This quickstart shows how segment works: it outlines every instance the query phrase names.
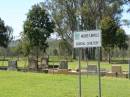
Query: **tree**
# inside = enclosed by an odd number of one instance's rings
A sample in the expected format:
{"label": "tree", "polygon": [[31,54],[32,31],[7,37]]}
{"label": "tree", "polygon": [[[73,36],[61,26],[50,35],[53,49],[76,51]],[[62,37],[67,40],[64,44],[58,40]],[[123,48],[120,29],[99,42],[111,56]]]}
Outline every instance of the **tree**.
{"label": "tree", "polygon": [[21,39],[18,45],[17,49],[19,49],[22,55],[23,54],[25,56],[29,56],[29,55],[31,51],[31,45],[30,45],[28,37],[22,32],[20,33],[21,35]]}
{"label": "tree", "polygon": [[[101,27],[100,23],[104,17],[109,17],[113,19],[115,21],[116,21],[117,24],[120,23],[120,19],[119,21],[121,15],[120,15],[122,11],[123,11],[121,7],[125,2],[124,0],[81,0],[84,1],[81,7],[81,15],[82,19],[81,17],[82,25],[81,25],[84,31],[85,30],[90,30],[94,29],[99,28]],[[90,56],[94,55],[92,54],[94,53],[90,53]],[[102,55],[102,47],[101,49],[101,55]],[[102,60],[102,56],[101,56],[101,60]],[[93,50],[94,52],[96,51],[94,50]]]}
{"label": "tree", "polygon": [[120,51],[121,49],[125,50],[126,49],[127,51],[128,45],[127,41],[128,43],[128,36],[126,35],[124,30],[120,28],[121,29],[117,29],[116,35],[117,39],[117,44],[115,44],[119,47]]}
{"label": "tree", "polygon": [[[58,32],[59,36],[64,40],[70,44],[72,47],[73,45],[73,33],[76,29],[77,31],[77,15],[76,17],[77,11],[77,6],[78,2],[77,1],[79,0],[48,0],[46,5],[48,9],[49,11],[50,9],[51,15],[53,18],[56,24],[56,28],[55,31]],[[75,51],[73,48],[73,52],[74,52],[72,56],[73,56],[74,60],[75,58]]]}
{"label": "tree", "polygon": [[53,50],[53,55],[56,56],[58,55],[58,50],[56,49]]}
{"label": "tree", "polygon": [[[56,26],[56,32],[58,32],[62,39],[66,40],[69,44],[70,43],[72,47],[73,45],[73,34],[77,29],[78,28],[81,30],[93,30],[101,26],[100,23],[104,16],[105,17],[109,17],[113,19],[118,24],[120,24],[120,20],[122,11],[123,11],[121,7],[125,2],[127,0],[48,0],[46,5],[48,9],[52,14],[53,19],[55,20]],[[88,49],[83,49],[88,52],[89,52],[89,50],[93,52],[89,54],[94,56],[95,49],[91,49],[92,48]],[[74,56],[76,55],[74,54],[73,54]],[[74,49],[73,51],[75,52]],[[97,22],[98,24],[96,24]],[[95,26],[97,25],[97,27]]]}
{"label": "tree", "polygon": [[59,54],[62,56],[64,56],[64,58],[67,58],[68,55],[69,57],[72,53],[72,48],[70,44],[65,40],[60,40],[59,45]]}
{"label": "tree", "polygon": [[39,49],[43,51],[44,52],[45,52],[47,47],[48,47],[48,43],[46,41],[47,39],[51,34],[52,33],[55,31],[53,30],[55,26],[54,27],[54,22],[51,18],[49,14],[45,8],[43,3],[38,4],[34,5],[33,4],[32,9],[30,9],[27,15],[27,19],[26,20],[24,23],[24,30],[23,34],[26,36],[29,41],[29,43],[31,47],[31,49],[36,49],[37,66],[37,70],[38,68],[38,57],[39,53],[38,51]]}
{"label": "tree", "polygon": [[111,57],[110,52],[111,54],[111,49],[113,49],[115,47],[116,43],[116,32],[118,28],[117,24],[116,24],[115,20],[111,19],[113,18],[108,17],[104,17],[101,22],[102,37],[102,44],[105,50],[108,52],[109,56],[109,64],[110,62],[111,58],[110,60]]}
{"label": "tree", "polygon": [[128,39],[127,35],[126,35],[124,30],[120,28],[120,27],[116,21],[110,17],[103,17],[102,21],[101,22],[102,37],[102,43],[105,50],[106,51],[108,52],[109,58],[109,64],[111,60],[111,50],[115,48],[113,47],[119,47],[120,50],[123,50],[128,48],[128,44],[127,43]]}
{"label": "tree", "polygon": [[[8,54],[8,50],[9,49],[7,49],[10,42],[13,38],[12,33],[13,31],[12,27],[8,26],[6,26],[4,22],[0,17],[0,47],[2,47],[6,48],[6,52],[7,52],[6,54]],[[4,60],[5,60],[5,53],[4,55]]]}
{"label": "tree", "polygon": [[[117,47],[119,47],[120,50],[123,51],[128,49],[128,36],[126,35],[124,30],[120,28],[121,29],[117,29],[116,35],[117,39],[117,45],[116,43]],[[123,55],[123,61],[124,59],[124,53]]]}
{"label": "tree", "polygon": [[0,17],[0,46],[6,48],[7,48],[7,47],[9,43],[12,39],[12,35],[13,29],[9,26],[5,26],[4,22]]}
{"label": "tree", "polygon": [[31,47],[28,41],[29,40],[23,39],[21,42],[22,52],[24,56],[28,56],[29,55],[31,51]]}

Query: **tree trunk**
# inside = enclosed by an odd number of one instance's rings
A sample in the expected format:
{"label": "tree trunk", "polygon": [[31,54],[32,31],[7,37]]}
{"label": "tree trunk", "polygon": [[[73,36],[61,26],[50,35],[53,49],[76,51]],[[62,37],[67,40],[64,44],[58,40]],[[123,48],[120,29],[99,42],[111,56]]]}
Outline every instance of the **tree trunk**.
{"label": "tree trunk", "polygon": [[36,49],[36,70],[38,70],[38,57],[39,59],[38,52],[38,46]]}
{"label": "tree trunk", "polygon": [[110,49],[109,47],[108,57],[109,65],[111,62],[111,54]]}

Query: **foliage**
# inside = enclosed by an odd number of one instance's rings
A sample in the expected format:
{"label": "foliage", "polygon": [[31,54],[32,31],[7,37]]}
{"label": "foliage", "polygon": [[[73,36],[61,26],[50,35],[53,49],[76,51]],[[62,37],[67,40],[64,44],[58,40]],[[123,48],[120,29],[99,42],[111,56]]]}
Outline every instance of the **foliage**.
{"label": "foliage", "polygon": [[64,56],[68,56],[71,55],[72,51],[72,48],[70,44],[65,40],[60,40],[59,45],[59,51],[60,55]]}
{"label": "foliage", "polygon": [[101,22],[102,37],[102,43],[104,48],[107,52],[109,55],[109,63],[111,59],[111,50],[115,47],[119,47],[119,49],[127,49],[128,47],[128,42],[127,44],[128,39],[127,35],[126,35],[124,30],[120,28],[120,27],[116,21],[110,17],[104,17]]}
{"label": "foliage", "polygon": [[14,47],[10,47],[10,49],[15,55],[16,56],[20,57],[18,56],[22,54],[22,51],[21,40],[17,40],[15,42],[17,41],[17,44],[16,42]]}
{"label": "foliage", "polygon": [[[125,0],[61,0],[48,0],[46,5],[48,9],[53,14],[51,14],[56,24],[56,32],[58,32],[62,39],[67,41],[72,47],[73,45],[73,32],[74,32],[79,29],[80,30],[93,30],[97,28],[99,28],[103,25],[100,25],[100,22],[104,20],[104,17],[109,17],[116,24],[108,25],[111,26],[119,27],[120,23],[121,14],[123,11],[122,6],[125,2]],[[113,44],[112,41],[115,42],[114,40],[115,32],[113,33],[114,30],[116,30],[116,28],[112,28],[112,32],[111,30],[112,35],[110,34],[111,35],[113,39],[111,39],[111,43],[109,43],[109,46],[113,47],[116,46],[114,42]],[[104,44],[105,48],[109,47],[107,42],[107,45]],[[90,55],[94,54],[94,52],[93,51]],[[106,36],[107,40],[107,41],[108,43],[108,38]],[[72,51],[75,52],[75,50]],[[74,56],[76,55],[74,54],[73,54]],[[94,51],[96,50],[91,50]],[[112,36],[113,34],[114,36]]]}
{"label": "foliage", "polygon": [[115,21],[116,20],[111,19],[113,18],[108,17],[104,17],[101,22],[102,37],[102,43],[104,48],[114,48],[114,47],[116,44],[116,32],[118,28],[118,26]]}
{"label": "foliage", "polygon": [[[45,53],[46,49],[48,46],[48,44],[46,40],[48,39],[52,32],[53,34],[54,30],[53,30],[55,26],[54,27],[54,23],[49,14],[45,8],[43,3],[38,4],[34,5],[33,4],[32,9],[30,9],[27,15],[27,18],[25,22],[24,23],[24,28],[23,35],[29,42],[24,42],[24,43],[26,47],[24,47],[25,49],[24,53],[25,52],[28,56],[29,51],[30,53],[30,47],[31,49],[36,56],[37,63],[36,65],[36,69],[38,69],[38,62],[39,54],[39,50]],[[27,44],[29,43],[29,45]]]}
{"label": "foliage", "polygon": [[117,44],[116,44],[119,48],[120,49],[127,49],[128,47],[128,42],[127,44],[128,40],[128,36],[126,35],[124,30],[120,28],[120,29],[117,30],[116,34],[117,40]]}
{"label": "foliage", "polygon": [[20,42],[18,46],[19,51],[21,47],[21,52],[24,56],[28,56],[30,54],[31,50],[31,46],[27,37],[25,37],[27,36],[21,33],[22,35],[21,41]]}
{"label": "foliage", "polygon": [[56,49],[53,50],[53,55],[56,56],[58,55],[58,50]]}
{"label": "foliage", "polygon": [[61,36],[61,38],[67,41],[72,45],[74,44],[72,44],[73,38],[72,34],[77,28],[76,29],[77,23],[77,19],[76,21],[77,15],[76,17],[77,11],[77,0],[50,0],[48,1],[46,7],[47,5],[48,10],[50,10],[51,14],[51,15],[53,18],[56,24],[56,28],[55,31],[58,32],[59,36]]}
{"label": "foliage", "polygon": [[42,3],[34,5],[33,4],[31,11],[30,9],[27,15],[27,18],[24,24],[24,32],[23,32],[28,39],[30,44],[30,46],[34,48],[35,47],[41,49],[45,52],[45,51],[48,46],[47,42],[46,41],[48,37],[49,37],[51,33],[53,33],[54,26],[54,22],[51,19],[48,12],[46,10],[43,4]]}
{"label": "foliage", "polygon": [[4,22],[0,17],[0,46],[1,46],[6,48],[11,40],[12,40],[12,34],[13,30],[10,26],[6,26],[4,23]]}

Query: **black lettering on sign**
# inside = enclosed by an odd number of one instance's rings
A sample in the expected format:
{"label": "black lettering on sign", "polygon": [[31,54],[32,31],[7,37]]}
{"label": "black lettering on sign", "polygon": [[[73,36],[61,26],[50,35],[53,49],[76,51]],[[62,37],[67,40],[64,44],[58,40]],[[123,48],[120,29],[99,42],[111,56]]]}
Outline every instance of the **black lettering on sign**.
{"label": "black lettering on sign", "polygon": [[99,34],[97,33],[92,33],[88,34],[82,34],[81,37],[82,38],[95,37],[99,37]]}
{"label": "black lettering on sign", "polygon": [[87,45],[92,45],[92,42],[87,42]]}
{"label": "black lettering on sign", "polygon": [[93,45],[97,45],[98,43],[98,41],[93,41]]}
{"label": "black lettering on sign", "polygon": [[95,41],[91,42],[87,42],[87,45],[97,45],[98,43],[98,41]]}
{"label": "black lettering on sign", "polygon": [[81,37],[84,38],[88,38],[89,35],[87,34],[82,34]]}
{"label": "black lettering on sign", "polygon": [[91,34],[90,37],[99,37],[99,34],[95,33],[93,34]]}
{"label": "black lettering on sign", "polygon": [[85,45],[85,42],[77,42],[76,45]]}

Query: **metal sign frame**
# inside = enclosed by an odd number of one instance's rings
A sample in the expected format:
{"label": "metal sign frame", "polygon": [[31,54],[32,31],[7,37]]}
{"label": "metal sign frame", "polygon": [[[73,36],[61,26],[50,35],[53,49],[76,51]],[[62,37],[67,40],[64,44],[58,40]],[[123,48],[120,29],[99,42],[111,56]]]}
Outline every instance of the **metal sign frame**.
{"label": "metal sign frame", "polygon": [[[79,56],[79,62],[78,67],[79,65],[79,71],[78,69],[79,73],[78,72],[79,76],[79,97],[82,97],[82,91],[81,76],[81,66],[80,59],[81,61],[80,57],[81,58],[80,54],[81,48],[88,48],[92,47],[90,48],[95,47],[97,47],[98,51],[98,88],[99,92],[98,90],[99,97],[101,97],[102,92],[101,81],[100,65],[100,54],[101,40],[101,30],[89,30],[91,31],[86,31],[86,34],[85,31],[79,32],[76,33],[75,31],[74,36],[74,48],[78,48]],[[90,43],[90,45],[87,44]],[[78,45],[75,44],[77,43]]]}

